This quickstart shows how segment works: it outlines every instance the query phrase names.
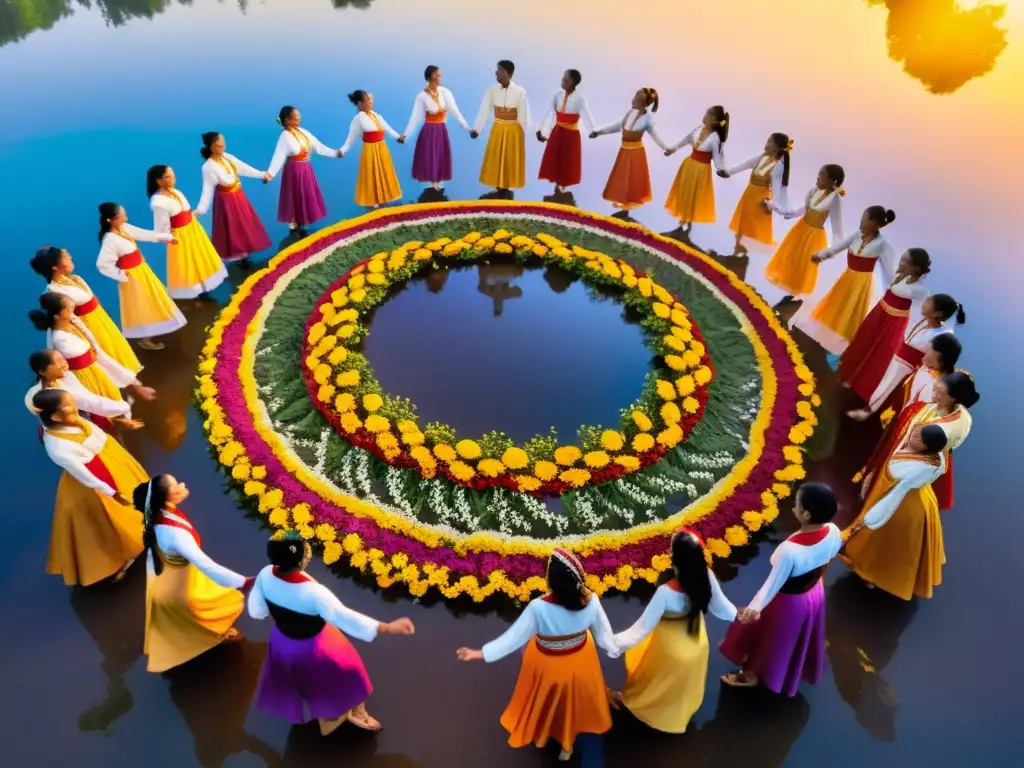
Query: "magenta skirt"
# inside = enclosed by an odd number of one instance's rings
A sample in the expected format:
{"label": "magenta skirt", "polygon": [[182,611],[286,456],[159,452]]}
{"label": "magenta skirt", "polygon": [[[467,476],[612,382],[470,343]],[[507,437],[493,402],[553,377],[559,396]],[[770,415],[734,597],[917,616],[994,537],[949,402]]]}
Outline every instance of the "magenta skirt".
{"label": "magenta skirt", "polygon": [[327,217],[327,211],[318,182],[310,161],[295,161],[288,159],[282,174],[278,211],[278,221],[284,223],[294,223],[301,228]]}
{"label": "magenta skirt", "polygon": [[335,627],[328,625],[316,637],[300,640],[288,638],[275,627],[271,632],[257,692],[258,707],[265,712],[299,724],[315,719],[335,719],[367,700],[372,690],[372,685],[362,660],[349,640]]}
{"label": "magenta skirt", "polygon": [[763,684],[773,692],[795,697],[801,680],[814,684],[819,683],[823,673],[825,656],[825,603],[824,588],[820,580],[811,590],[802,594],[777,594],[761,614],[757,622],[745,624],[736,621],[730,627],[720,647],[722,654],[733,663],[758,676]]}
{"label": "magenta skirt", "polygon": [[271,241],[263,225],[241,187],[231,192],[219,185],[216,189],[212,208],[213,216],[212,243],[223,261],[228,262],[238,260],[271,247]]}
{"label": "magenta skirt", "polygon": [[415,180],[425,183],[448,181],[452,179],[452,160],[450,139],[446,124],[442,123],[426,123],[421,130],[417,139],[414,156],[412,174]]}

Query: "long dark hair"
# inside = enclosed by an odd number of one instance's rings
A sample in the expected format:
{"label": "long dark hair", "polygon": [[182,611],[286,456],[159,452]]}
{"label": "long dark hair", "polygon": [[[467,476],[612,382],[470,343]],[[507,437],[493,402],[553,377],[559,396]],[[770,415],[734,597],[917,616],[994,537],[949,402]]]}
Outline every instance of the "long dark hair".
{"label": "long dark hair", "polygon": [[102,242],[104,235],[112,231],[112,227],[111,220],[116,217],[121,208],[120,204],[113,202],[105,202],[98,205],[99,219],[99,229],[98,240]]}
{"label": "long dark hair", "polygon": [[937,335],[932,339],[931,346],[934,351],[939,355],[941,367],[939,372],[944,376],[953,373],[956,365],[962,352],[962,346],[960,342],[953,333],[944,332]]}
{"label": "long dark hair", "polygon": [[39,304],[40,308],[29,311],[28,317],[37,330],[46,331],[53,328],[54,320],[65,308],[70,303],[70,299],[60,294],[48,292],[39,296]]}
{"label": "long dark hair", "polygon": [[966,322],[966,315],[963,306],[951,296],[947,294],[935,294],[930,297],[934,308],[939,312],[943,322],[955,316],[956,324],[961,325]]}
{"label": "long dark hair", "polygon": [[696,535],[686,531],[680,531],[673,536],[671,542],[671,559],[675,578],[681,590],[690,601],[690,610],[688,614],[688,631],[695,635],[699,630],[701,618],[707,612],[711,598],[711,584],[703,547]]}
{"label": "long dark hair", "polygon": [[716,125],[712,129],[719,137],[721,146],[725,144],[728,138],[729,132],[729,114],[722,105],[715,105],[709,109],[716,121]]}
{"label": "long dark hair", "polygon": [[975,383],[971,376],[967,373],[962,371],[955,371],[944,376],[941,380],[946,386],[949,396],[958,403],[969,409],[979,401],[980,395],[977,391]]}
{"label": "long dark hair", "polygon": [[835,189],[841,188],[845,180],[845,172],[841,165],[835,164],[827,164],[822,168],[826,176],[833,184]]}
{"label": "long dark hair", "polygon": [[169,167],[168,165],[158,164],[149,168],[147,172],[146,181],[147,197],[152,197],[160,190],[159,181],[165,174]]}
{"label": "long dark hair", "polygon": [[29,361],[29,365],[36,377],[36,383],[42,383],[43,379],[43,372],[52,365],[55,359],[56,350],[48,349],[41,349],[30,354]]}
{"label": "long dark hair", "polygon": [[52,280],[54,270],[63,253],[62,249],[55,247],[45,246],[38,249],[33,257],[30,261],[30,266],[33,271],[48,281]]}
{"label": "long dark hair", "polygon": [[65,401],[64,398],[71,396],[64,390],[56,388],[54,389],[42,389],[33,396],[32,403],[42,423],[46,427],[52,427],[57,425],[53,417]]}
{"label": "long dark hair", "polygon": [[153,520],[157,515],[167,505],[168,491],[167,476],[162,474],[154,477],[148,482],[140,484],[134,489],[132,496],[133,505],[143,516],[144,527],[143,534],[144,548],[151,550],[155,575],[159,575],[163,569],[163,562],[157,550],[155,531]]}
{"label": "long dark hair", "polygon": [[582,566],[577,567],[578,561],[576,557],[559,549],[559,553],[553,554],[548,561],[547,580],[550,591],[555,603],[571,611],[580,611],[588,604],[590,595],[583,582]]}
{"label": "long dark hair", "polygon": [[896,216],[893,211],[880,205],[874,205],[867,208],[865,212],[869,220],[878,224],[880,228],[884,227],[891,223],[895,220]]}
{"label": "long dark hair", "polygon": [[200,149],[201,156],[205,159],[209,159],[212,155],[211,146],[221,134],[218,131],[204,132],[201,137],[204,146]]}
{"label": "long dark hair", "polygon": [[780,148],[779,153],[779,158],[783,165],[782,187],[788,187],[790,175],[790,150],[788,149],[790,141],[790,137],[786,134],[781,132],[774,132],[770,137],[772,142]]}

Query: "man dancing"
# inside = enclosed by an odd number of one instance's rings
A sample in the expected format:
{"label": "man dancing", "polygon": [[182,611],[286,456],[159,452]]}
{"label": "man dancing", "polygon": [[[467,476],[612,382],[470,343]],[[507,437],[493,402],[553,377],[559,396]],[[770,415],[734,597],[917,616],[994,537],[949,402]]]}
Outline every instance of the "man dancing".
{"label": "man dancing", "polygon": [[482,132],[486,125],[488,115],[493,113],[494,119],[484,156],[479,181],[494,190],[481,196],[481,199],[513,199],[513,189],[525,187],[525,129],[530,120],[526,91],[512,81],[515,68],[513,61],[503,60],[498,62],[495,74],[497,83],[488,89],[481,105],[474,127],[476,132]]}

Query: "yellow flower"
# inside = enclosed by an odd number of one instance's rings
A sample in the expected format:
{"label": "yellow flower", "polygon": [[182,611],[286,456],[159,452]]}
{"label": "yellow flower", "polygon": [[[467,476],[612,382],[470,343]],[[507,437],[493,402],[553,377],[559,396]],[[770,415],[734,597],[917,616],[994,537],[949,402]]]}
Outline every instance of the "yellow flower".
{"label": "yellow flower", "polygon": [[408,432],[413,432],[418,431],[418,427],[415,421],[405,419],[396,421],[396,426],[399,431],[403,433]]}
{"label": "yellow flower", "polygon": [[374,260],[371,260],[367,266],[368,272],[373,273],[383,273],[385,269],[385,265],[382,260],[378,259],[375,256]]}
{"label": "yellow flower", "polygon": [[488,250],[493,249],[496,243],[493,237],[486,236],[479,239],[476,244],[476,248],[480,250]]}
{"label": "yellow flower", "polygon": [[456,241],[456,242],[446,245],[441,253],[446,256],[452,256],[457,255],[466,249],[469,246],[463,242]]}
{"label": "yellow flower", "polygon": [[777,470],[774,474],[776,479],[783,482],[792,482],[800,480],[806,477],[806,472],[801,464],[790,464],[781,470]]}
{"label": "yellow flower", "polygon": [[706,353],[706,348],[701,342],[697,341],[693,341],[691,345],[691,351],[699,358],[703,358]]}
{"label": "yellow flower", "polygon": [[813,382],[813,375],[809,368],[805,365],[798,365],[794,368],[794,372],[798,378],[805,382]]}
{"label": "yellow flower", "polygon": [[346,553],[351,555],[361,550],[363,545],[361,540],[357,533],[348,533],[342,541],[342,545]]}
{"label": "yellow flower", "polygon": [[692,325],[685,312],[679,309],[673,309],[671,315],[671,321],[676,325],[682,328],[689,330],[691,329]]}
{"label": "yellow flower", "polygon": [[806,439],[804,432],[799,426],[794,426],[790,431],[788,437],[790,442],[796,445],[799,445],[804,443]]}
{"label": "yellow flower", "polygon": [[315,371],[318,365],[320,365],[320,360],[317,356],[309,355],[305,361],[306,367],[310,370]]}
{"label": "yellow flower", "polygon": [[653,425],[649,417],[643,412],[639,410],[634,410],[631,415],[633,421],[637,428],[644,432],[650,431]]}
{"label": "yellow flower", "polygon": [[299,526],[297,530],[301,537],[305,540],[310,540],[314,538],[315,533],[312,527],[306,525],[304,526]]}
{"label": "yellow flower", "polygon": [[666,346],[674,351],[681,352],[685,351],[686,345],[674,336],[668,335],[670,336],[664,336],[662,340],[665,345]]}
{"label": "yellow flower", "polygon": [[770,506],[772,507],[767,507],[763,510],[762,515],[765,522],[769,524],[773,522],[778,516],[779,510],[777,506]]}
{"label": "yellow flower", "polygon": [[682,342],[687,343],[693,339],[692,333],[689,329],[678,326],[674,326],[671,330],[672,335],[674,337]]}
{"label": "yellow flower", "polygon": [[496,477],[505,471],[505,466],[499,460],[487,458],[478,462],[477,469],[482,476],[489,477]]}
{"label": "yellow flower", "polygon": [[798,386],[798,392],[802,395],[806,397],[810,397],[814,393],[814,389],[813,384],[809,383],[803,383]]}
{"label": "yellow flower", "polygon": [[329,353],[327,360],[333,365],[337,365],[343,362],[347,359],[349,353],[347,349],[341,346],[337,346]]}
{"label": "yellow flower", "polygon": [[544,245],[535,245],[532,249],[532,254],[538,257],[543,257],[547,255],[549,251],[548,247]]}
{"label": "yellow flower", "polygon": [[361,274],[354,274],[347,282],[347,286],[351,292],[358,290],[363,289],[365,285],[365,275]]}
{"label": "yellow flower", "polygon": [[803,450],[796,446],[785,446],[783,449],[783,456],[786,460],[788,462],[792,464],[799,464],[803,462]]}
{"label": "yellow flower", "polygon": [[433,451],[435,456],[440,460],[446,462],[451,462],[455,460],[458,454],[457,454],[456,450],[449,445],[442,443],[434,445]]}
{"label": "yellow flower", "polygon": [[[332,565],[340,559],[342,552],[342,546],[333,540],[324,544],[323,559],[325,565]],[[316,530],[319,531],[319,526]]]}
{"label": "yellow flower", "polygon": [[811,404],[816,408],[820,406],[822,402],[821,397],[817,394],[811,395]]}
{"label": "yellow flower", "polygon": [[504,465],[510,469],[517,470],[525,468],[529,463],[529,456],[522,449],[515,447],[509,447],[503,454],[501,460]]}
{"label": "yellow flower", "polygon": [[232,478],[237,481],[242,481],[247,480],[250,476],[250,466],[247,464],[236,464],[232,469]]}
{"label": "yellow flower", "polygon": [[[889,407],[880,414],[880,423],[883,429],[887,428],[889,424],[895,416],[894,408]],[[798,408],[798,414],[799,412],[799,406]]]}
{"label": "yellow flower", "polygon": [[471,440],[465,439],[460,441],[456,444],[455,449],[459,456],[468,460],[474,460],[480,457],[481,453],[481,448],[477,443]]}
{"label": "yellow flower", "polygon": [[672,383],[664,380],[657,380],[656,385],[656,390],[659,397],[666,401],[675,399],[676,395],[676,390]]}
{"label": "yellow flower", "polygon": [[809,419],[814,418],[814,413],[811,404],[807,401],[802,400],[797,402],[796,409],[797,414],[803,419]]}
{"label": "yellow flower", "polygon": [[329,379],[331,372],[331,367],[325,364],[320,364],[314,369],[313,376],[315,381],[319,384],[325,384]]}
{"label": "yellow flower", "polygon": [[660,415],[663,421],[669,425],[676,425],[681,420],[682,416],[679,408],[675,403],[667,402],[662,405],[660,411]]}
{"label": "yellow flower", "polygon": [[688,375],[684,375],[676,379],[675,386],[679,396],[685,398],[693,394],[696,389],[696,385],[692,376]]}
{"label": "yellow flower", "polygon": [[397,453],[399,448],[398,438],[392,432],[380,432],[376,438],[377,445],[386,453],[391,452]]}
{"label": "yellow flower", "polygon": [[686,362],[684,357],[673,355],[666,355],[664,359],[667,366],[672,369],[678,371],[684,371],[689,367]]}
{"label": "yellow flower", "polygon": [[386,276],[382,274],[378,274],[374,273],[367,276],[367,283],[371,285],[382,286],[387,285],[388,281]]}
{"label": "yellow flower", "polygon": [[390,426],[388,419],[387,418],[374,414],[367,417],[365,423],[366,429],[371,432],[376,433],[382,432],[388,430]]}
{"label": "yellow flower", "polygon": [[644,297],[651,297],[652,293],[652,281],[648,278],[645,277],[638,279],[637,288]]}
{"label": "yellow flower", "polygon": [[548,481],[553,479],[558,473],[558,469],[557,465],[549,461],[541,460],[536,462],[534,466],[534,473],[537,478],[543,481]]}
{"label": "yellow flower", "polygon": [[582,469],[567,469],[559,474],[559,479],[571,486],[577,488],[581,487],[589,481],[591,476],[589,471]]}
{"label": "yellow flower", "polygon": [[255,480],[261,480],[266,478],[266,469],[263,465],[253,466],[250,475]]}
{"label": "yellow flower", "polygon": [[510,242],[513,247],[518,249],[533,248],[534,242],[530,237],[519,235],[512,238]]}
{"label": "yellow flower", "polygon": [[400,433],[403,442],[410,446],[422,446],[425,441],[425,434],[417,430],[415,431],[409,431]]}
{"label": "yellow flower", "polygon": [[764,522],[763,516],[759,513],[755,511],[747,511],[742,514],[742,519],[748,530],[756,532],[761,528]]}
{"label": "yellow flower", "polygon": [[773,484],[772,489],[773,493],[780,499],[784,499],[790,496],[791,492],[790,487],[784,484]]}
{"label": "yellow flower", "polygon": [[425,261],[429,260],[433,257],[433,253],[429,250],[425,248],[419,248],[414,251],[413,258],[416,261]]}
{"label": "yellow flower", "polygon": [[506,255],[513,253],[514,249],[510,244],[502,242],[497,244],[494,249],[497,253]]}
{"label": "yellow flower", "polygon": [[682,407],[685,412],[689,414],[695,414],[699,409],[700,405],[698,400],[693,397],[685,397],[682,402]]}
{"label": "yellow flower", "polygon": [[320,402],[325,403],[329,402],[333,396],[335,391],[335,386],[328,384],[319,386],[317,398]]}
{"label": "yellow flower", "polygon": [[297,525],[307,525],[312,519],[312,514],[309,505],[301,503],[292,508],[292,521]]}
{"label": "yellow flower", "polygon": [[600,441],[603,448],[607,451],[617,451],[622,449],[624,441],[622,434],[614,430],[605,430],[601,435]]}
{"label": "yellow flower", "polygon": [[346,413],[355,409],[355,399],[352,394],[345,392],[337,396],[334,402],[336,410],[340,413]]}
{"label": "yellow flower", "polygon": [[359,303],[363,301],[366,297],[366,293],[365,289],[358,289],[360,290],[355,290],[350,293],[350,300],[355,303]]}
{"label": "yellow flower", "polygon": [[638,280],[633,274],[625,274],[622,279],[623,284],[628,288],[633,288],[637,286]]}
{"label": "yellow flower", "polygon": [[360,382],[360,372],[355,369],[352,370],[344,371],[338,374],[335,379],[335,383],[339,386],[346,387],[356,387]]}
{"label": "yellow flower", "polygon": [[[690,349],[683,353],[682,357],[686,367],[691,368],[700,365],[701,361],[700,357]],[[695,378],[700,381],[695,372]]]}
{"label": "yellow flower", "polygon": [[643,453],[653,448],[655,443],[654,437],[647,433],[640,433],[633,438],[632,443],[633,450],[639,453]]}
{"label": "yellow flower", "polygon": [[746,545],[749,541],[749,535],[747,529],[738,525],[726,528],[725,537],[726,542],[732,547],[738,547]]}
{"label": "yellow flower", "polygon": [[506,240],[511,237],[511,233],[504,229],[498,229],[493,236],[496,241],[501,240]]}
{"label": "yellow flower", "polygon": [[707,550],[713,555],[717,557],[724,558],[728,557],[731,552],[731,546],[721,539],[714,538],[708,540],[706,544]]}
{"label": "yellow flower", "polygon": [[609,463],[610,459],[609,455],[603,451],[591,451],[584,455],[584,462],[589,468],[598,469],[605,467]]}
{"label": "yellow flower", "polygon": [[542,486],[541,481],[536,478],[528,476],[518,476],[516,479],[519,490],[523,492],[530,492],[535,491]]}
{"label": "yellow flower", "polygon": [[353,411],[349,411],[342,414],[340,422],[342,430],[347,433],[354,433],[362,426],[362,422]]}
{"label": "yellow flower", "polygon": [[434,464],[434,457],[430,450],[423,445],[414,445],[410,451],[410,456],[420,464]]}
{"label": "yellow flower", "polygon": [[377,411],[383,404],[383,398],[378,394],[374,393],[370,393],[363,396],[362,400],[362,404],[365,410],[372,412]]}
{"label": "yellow flower", "polygon": [[288,524],[288,513],[286,509],[282,508],[277,508],[272,511],[268,517],[268,522],[275,527],[280,527]]}
{"label": "yellow flower", "polygon": [[658,301],[667,305],[673,305],[674,300],[670,292],[661,286],[656,284],[652,285],[654,297],[658,299]]}
{"label": "yellow flower", "polygon": [[423,246],[423,241],[409,241],[402,245],[402,250],[407,252],[411,251],[415,251]]}
{"label": "yellow flower", "polygon": [[574,256],[571,250],[562,246],[555,246],[550,249],[553,256],[566,260],[572,260]]}
{"label": "yellow flower", "polygon": [[634,471],[638,469],[640,465],[639,459],[634,456],[628,455],[624,455],[615,457],[614,461],[627,470]]}
{"label": "yellow flower", "polygon": [[657,438],[657,442],[663,445],[667,448],[673,448],[681,442],[684,436],[682,429],[677,425],[673,425],[660,432]]}
{"label": "yellow flower", "polygon": [[712,371],[706,366],[699,366],[694,372],[693,376],[697,384],[703,386],[709,383],[712,378]]}
{"label": "yellow flower", "polygon": [[263,493],[259,501],[259,507],[260,511],[266,511],[281,505],[283,501],[283,491],[276,488]]}
{"label": "yellow flower", "polygon": [[474,469],[467,464],[461,461],[454,461],[449,464],[449,470],[454,478],[460,481],[464,482],[468,481],[474,477],[476,473]]}
{"label": "yellow flower", "polygon": [[326,325],[322,322],[317,322],[311,326],[308,335],[308,341],[311,345],[316,343],[326,334]]}
{"label": "yellow flower", "polygon": [[664,319],[669,319],[671,312],[669,306],[659,302],[655,302],[651,305],[655,315],[659,318]]}
{"label": "yellow flower", "polygon": [[478,242],[481,238],[481,234],[475,231],[469,233],[461,239],[467,243],[472,244]]}
{"label": "yellow flower", "polygon": [[564,446],[556,449],[554,456],[555,462],[563,466],[571,466],[577,462],[581,457],[582,453],[576,446]]}

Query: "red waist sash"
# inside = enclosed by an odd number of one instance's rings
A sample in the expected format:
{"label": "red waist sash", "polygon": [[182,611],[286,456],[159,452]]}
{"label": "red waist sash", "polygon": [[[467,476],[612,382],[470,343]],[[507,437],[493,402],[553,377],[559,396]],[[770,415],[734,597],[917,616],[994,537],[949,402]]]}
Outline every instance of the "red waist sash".
{"label": "red waist sash", "polygon": [[864,273],[870,273],[874,271],[876,259],[871,257],[865,257],[855,254],[851,251],[847,251],[847,268],[852,271]]}
{"label": "red waist sash", "polygon": [[899,316],[908,316],[912,301],[910,297],[901,297],[894,294],[889,288],[883,296],[880,303],[885,311],[892,315]]}
{"label": "red waist sash", "polygon": [[288,157],[287,160],[291,162],[304,162],[309,160],[310,156],[309,151],[304,150],[299,153]]}
{"label": "red waist sash", "polygon": [[81,355],[66,358],[69,368],[73,371],[86,369],[97,361],[97,357],[96,352],[91,348]]}
{"label": "red waist sash", "polygon": [[74,311],[77,316],[84,316],[94,311],[99,307],[99,303],[96,297],[92,296],[89,300],[80,305],[76,306]]}
{"label": "red waist sash", "polygon": [[923,362],[924,352],[904,342],[898,351],[896,357],[903,361],[913,368],[919,367]]}
{"label": "red waist sash", "polygon": [[567,113],[559,111],[556,111],[556,125],[566,128],[575,130],[579,130],[579,125],[580,115],[576,113]]}
{"label": "red waist sash", "polygon": [[193,214],[191,210],[186,210],[170,216],[170,224],[173,229],[181,228],[189,224],[193,219]]}
{"label": "red waist sash", "polygon": [[216,193],[222,193],[231,194],[236,192],[241,189],[241,182],[236,182],[229,185],[218,184],[216,188]]}
{"label": "red waist sash", "polygon": [[384,131],[370,131],[363,133],[363,143],[377,143],[384,140]]}
{"label": "red waist sash", "polygon": [[709,151],[700,151],[694,148],[691,153],[691,158],[698,162],[706,164],[710,164],[712,159],[712,153]]}
{"label": "red waist sash", "polygon": [[574,653],[582,649],[585,645],[587,641],[587,631],[574,635],[555,637],[537,635],[535,639],[537,649],[542,653],[546,655],[566,655]]}
{"label": "red waist sash", "polygon": [[105,483],[109,486],[116,492],[118,489],[113,477],[109,470],[98,454],[85,464],[86,467],[95,478]]}
{"label": "red waist sash", "polygon": [[442,124],[446,122],[447,112],[443,110],[435,113],[427,112],[425,118],[426,123],[431,124]]}
{"label": "red waist sash", "polygon": [[119,270],[128,270],[141,265],[143,262],[143,257],[140,251],[136,250],[118,257],[116,264]]}

